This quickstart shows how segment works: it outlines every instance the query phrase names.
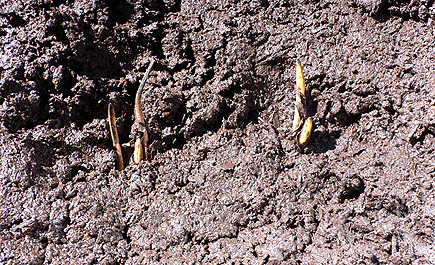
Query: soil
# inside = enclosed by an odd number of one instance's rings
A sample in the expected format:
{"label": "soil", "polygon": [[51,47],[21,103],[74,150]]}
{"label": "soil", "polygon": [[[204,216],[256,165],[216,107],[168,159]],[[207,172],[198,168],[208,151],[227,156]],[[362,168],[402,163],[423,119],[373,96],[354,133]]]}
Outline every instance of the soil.
{"label": "soil", "polygon": [[[292,1],[98,0],[24,0],[18,1],[0,0],[0,264],[435,264],[435,38],[435,1],[377,0],[329,1]],[[151,58],[156,60],[142,98],[144,114],[149,123],[152,158],[119,171],[108,128],[107,109],[109,101],[115,108],[121,143],[130,141],[135,93]],[[294,106],[295,61],[301,60],[309,93],[307,105],[315,126],[309,145],[300,151],[291,137]]]}

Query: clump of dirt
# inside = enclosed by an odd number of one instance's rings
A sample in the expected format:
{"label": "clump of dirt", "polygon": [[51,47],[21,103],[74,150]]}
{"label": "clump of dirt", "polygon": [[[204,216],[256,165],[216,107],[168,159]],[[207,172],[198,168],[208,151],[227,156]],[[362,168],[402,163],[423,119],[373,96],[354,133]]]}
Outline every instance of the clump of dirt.
{"label": "clump of dirt", "polygon": [[[9,264],[155,264],[159,263],[318,264],[432,264],[435,259],[433,247],[435,150],[434,1],[320,1],[290,2],[268,1],[145,1],[50,1],[3,2],[0,6],[0,192],[0,263]],[[156,60],[142,98],[144,115],[149,122],[152,158],[118,172],[107,123],[107,104],[113,103],[122,143],[130,140],[134,99],[140,80],[151,58]],[[295,95],[295,59],[301,60],[309,93],[307,108],[315,126],[309,145],[300,151],[291,138]]]}

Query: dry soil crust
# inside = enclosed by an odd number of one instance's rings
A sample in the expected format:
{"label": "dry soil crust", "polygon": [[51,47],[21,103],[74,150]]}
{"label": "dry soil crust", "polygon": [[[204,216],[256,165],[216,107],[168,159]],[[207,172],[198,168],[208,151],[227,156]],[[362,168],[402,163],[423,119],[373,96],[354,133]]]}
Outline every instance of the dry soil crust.
{"label": "dry soil crust", "polygon": [[[230,1],[162,0],[136,1],[38,0],[18,1],[0,0],[0,264],[167,264],[195,262],[199,264],[435,264],[435,189],[434,184],[435,162],[435,80],[434,1],[274,1]],[[122,142],[128,142],[132,120],[134,94],[151,57],[157,60],[143,97],[144,113],[150,124],[153,159],[136,165],[131,165],[121,172],[116,169],[115,155],[108,136],[107,103],[115,105]],[[311,96],[307,106],[316,126],[310,144],[300,153],[290,137],[294,105],[295,59],[301,59]]]}

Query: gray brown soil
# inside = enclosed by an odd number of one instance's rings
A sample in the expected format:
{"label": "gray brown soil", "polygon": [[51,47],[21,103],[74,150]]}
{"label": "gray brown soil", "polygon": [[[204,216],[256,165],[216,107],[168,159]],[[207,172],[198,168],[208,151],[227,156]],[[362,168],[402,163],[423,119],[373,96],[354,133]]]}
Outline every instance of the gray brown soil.
{"label": "gray brown soil", "polygon": [[[276,1],[118,0],[0,0],[0,264],[355,264],[435,264],[435,6],[433,0]],[[108,102],[114,104],[121,142],[129,142],[131,133],[134,96],[151,57],[157,60],[142,97],[144,114],[150,125],[152,158],[118,172],[108,128],[107,109]],[[313,118],[315,128],[309,146],[300,152],[291,138],[294,107],[295,62],[301,60],[309,91],[308,112]]]}

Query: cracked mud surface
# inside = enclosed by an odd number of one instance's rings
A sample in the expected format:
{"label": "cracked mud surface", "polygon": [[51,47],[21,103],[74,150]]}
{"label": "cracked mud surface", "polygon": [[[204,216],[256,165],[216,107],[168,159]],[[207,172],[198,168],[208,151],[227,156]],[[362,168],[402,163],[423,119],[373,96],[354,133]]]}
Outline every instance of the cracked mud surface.
{"label": "cracked mud surface", "polygon": [[[210,1],[202,4],[192,0],[108,1],[11,1],[1,0],[0,5],[0,264],[281,264],[435,264],[435,182],[435,43],[434,39],[435,1],[281,1]],[[107,123],[107,103],[114,104],[121,142],[129,142],[131,132],[134,96],[151,57],[157,60],[142,97],[144,115],[149,120],[153,158],[118,172]],[[310,143],[302,153],[298,151],[291,137],[294,106],[295,59],[301,60],[309,92],[308,111],[316,125]]]}

